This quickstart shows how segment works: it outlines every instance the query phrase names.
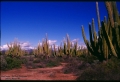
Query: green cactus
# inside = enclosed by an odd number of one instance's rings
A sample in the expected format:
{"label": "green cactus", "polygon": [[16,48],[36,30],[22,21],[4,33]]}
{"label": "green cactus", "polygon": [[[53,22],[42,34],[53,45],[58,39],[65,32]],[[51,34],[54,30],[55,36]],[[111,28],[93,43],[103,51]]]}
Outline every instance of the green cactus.
{"label": "green cactus", "polygon": [[92,54],[94,54],[92,47],[91,47],[89,42],[86,38],[85,36],[84,29],[83,25],[81,26],[82,28],[82,35],[85,43],[88,49],[91,53]]}
{"label": "green cactus", "polygon": [[40,56],[41,55],[42,57],[43,53],[43,50],[41,45],[40,44],[40,40],[37,47],[37,48],[33,50],[35,56]]}
{"label": "green cactus", "polygon": [[74,55],[77,56],[78,54],[77,47],[78,45],[77,40],[74,45]]}
{"label": "green cactus", "polygon": [[73,52],[74,49],[73,48],[72,42],[70,42],[70,53],[69,53],[71,57],[74,55]]}
{"label": "green cactus", "polygon": [[54,48],[53,46],[54,50],[54,54],[53,54],[55,58],[56,56],[56,51],[55,44],[53,44]]}
{"label": "green cactus", "polygon": [[107,42],[108,42],[108,46],[109,46],[111,51],[113,55],[117,57],[117,54],[115,50],[111,40],[108,34],[107,33],[105,27],[106,29],[105,25],[106,26],[104,22],[102,22],[102,26],[105,37]]}
{"label": "green cactus", "polygon": [[67,52],[69,56],[70,54],[70,48],[71,44],[68,33],[66,36],[67,46]]}
{"label": "green cactus", "polygon": [[[97,39],[97,33],[95,31],[94,19],[92,19],[92,26],[90,23],[89,26],[90,42],[87,40],[86,39],[83,26],[82,27],[82,33],[84,41],[87,47],[89,52],[93,55],[97,56],[99,60],[103,61],[104,59],[108,60],[111,55],[111,54],[119,58],[120,58],[120,54],[119,56],[120,52],[120,23],[119,23],[120,21],[119,14],[117,10],[117,7],[115,2],[105,2],[107,10],[108,10],[109,19],[107,20],[106,16],[105,18],[104,16],[104,21],[102,21],[102,27],[99,22],[100,22],[100,17],[98,17],[98,25],[99,29],[98,34],[99,37]],[[98,5],[98,4],[96,1],[97,16],[99,16]]]}
{"label": "green cactus", "polygon": [[10,56],[13,57],[19,57],[23,55],[24,55],[23,50],[21,48],[20,44],[17,40],[16,38],[13,43],[10,43],[10,46],[7,42],[8,49],[9,48],[5,53],[5,54]]}
{"label": "green cactus", "polygon": [[67,46],[65,40],[64,43],[64,54],[67,54]]}
{"label": "green cactus", "polygon": [[50,51],[49,46],[47,32],[46,35],[45,39],[42,40],[42,51],[45,57],[46,56],[48,58],[49,58],[51,54],[50,55]]}
{"label": "green cactus", "polygon": [[96,2],[96,9],[97,13],[98,25],[99,31],[101,26],[100,20],[99,9],[98,2]]}
{"label": "green cactus", "polygon": [[64,55],[62,49],[63,51],[62,46],[62,42],[58,48],[59,57],[60,55],[62,57]]}
{"label": "green cactus", "polygon": [[[120,54],[120,51],[119,50],[120,50],[120,40],[119,37],[120,37],[120,18],[119,18],[119,13],[117,9],[117,5],[116,5],[116,2],[111,2],[110,7],[112,9],[113,26],[109,26],[110,29],[110,28],[112,33],[111,35],[108,34],[109,37],[111,38],[109,39],[111,42],[107,42],[107,43],[110,43],[113,44],[114,49],[117,55],[117,56],[115,55],[115,53],[114,53],[115,56],[117,57],[118,56],[118,58],[120,58],[119,54]],[[111,13],[109,12],[109,8],[107,7],[107,10],[108,10],[108,15],[110,15]],[[112,53],[113,54],[114,51],[111,51]],[[107,36],[106,34],[108,33],[105,33],[106,36]],[[107,40],[108,41],[108,38],[106,38]],[[106,30],[103,28],[103,30]],[[112,45],[110,49],[112,48]],[[109,4],[110,2],[108,2]],[[110,21],[110,18],[109,18]],[[106,31],[103,31],[106,32]],[[103,24],[104,25],[104,24]],[[106,24],[105,24],[106,25]],[[104,27],[104,26],[103,26]],[[107,27],[106,27],[107,28]],[[109,44],[110,45],[110,44]]]}

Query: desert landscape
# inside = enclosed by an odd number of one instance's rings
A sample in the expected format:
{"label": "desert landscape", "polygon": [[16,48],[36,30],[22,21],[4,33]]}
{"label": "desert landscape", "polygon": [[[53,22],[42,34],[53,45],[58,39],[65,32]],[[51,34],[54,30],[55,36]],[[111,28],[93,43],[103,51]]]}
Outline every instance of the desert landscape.
{"label": "desert landscape", "polygon": [[77,77],[73,74],[64,74],[62,71],[63,66],[64,68],[64,63],[61,65],[56,67],[48,68],[42,68],[32,69],[28,69],[23,65],[22,64],[22,68],[10,70],[11,71],[2,71],[1,74],[1,80],[75,80],[76,78]]}
{"label": "desert landscape", "polygon": [[[109,80],[119,81],[120,79],[120,27],[120,15],[115,0],[114,2],[106,1],[105,4],[104,4],[107,10],[108,17],[106,16],[102,17],[105,19],[101,22],[100,18],[98,2],[95,2],[97,15],[98,31],[95,28],[95,22],[94,18],[92,18],[92,22],[88,24],[88,31],[90,32],[86,32],[86,29],[82,24],[81,29],[81,34],[83,38],[85,45],[80,46],[78,45],[79,43],[77,39],[71,41],[70,37],[67,32],[64,40],[62,40],[59,46],[56,46],[55,41],[52,41],[55,43],[51,44],[51,40],[49,40],[49,34],[46,33],[45,38],[44,38],[38,43],[37,47],[32,48],[32,47],[21,42],[17,39],[16,39],[12,42],[6,44],[5,47],[9,48],[5,50],[2,50],[2,46],[0,52],[1,75],[0,73],[1,80],[71,80],[101,80],[101,81],[105,80],[111,81]],[[31,48],[26,50],[22,48],[23,43],[25,45],[25,49],[27,47]],[[61,34],[62,36],[62,32],[65,30],[61,30]],[[87,40],[88,36],[90,38]],[[26,30],[28,31],[30,28]],[[44,30],[43,28],[42,31]]]}

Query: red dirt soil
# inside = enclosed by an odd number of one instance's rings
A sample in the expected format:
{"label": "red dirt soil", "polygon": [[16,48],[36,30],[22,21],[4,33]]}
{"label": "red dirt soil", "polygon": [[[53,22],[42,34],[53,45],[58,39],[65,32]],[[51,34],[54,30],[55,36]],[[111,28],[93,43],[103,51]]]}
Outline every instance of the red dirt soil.
{"label": "red dirt soil", "polygon": [[0,76],[1,76],[1,80],[74,80],[78,77],[73,74],[65,74],[62,72],[62,68],[67,64],[65,63],[61,63],[61,65],[56,67],[43,68],[29,69],[26,68],[25,65],[22,65],[22,68],[9,70],[10,71],[1,71],[1,75]]}

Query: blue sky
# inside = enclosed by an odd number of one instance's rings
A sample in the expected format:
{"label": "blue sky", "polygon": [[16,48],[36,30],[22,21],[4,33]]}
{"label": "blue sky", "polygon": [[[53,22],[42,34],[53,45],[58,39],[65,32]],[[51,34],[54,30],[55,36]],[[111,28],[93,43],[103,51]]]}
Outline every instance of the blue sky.
{"label": "blue sky", "polygon": [[[24,2],[16,2],[10,1],[12,2],[1,2],[1,46],[6,44],[7,42],[9,43],[15,39],[13,38],[18,38],[19,41],[27,42],[26,41],[30,42],[32,46],[36,46],[39,40],[42,41],[42,38],[44,38],[46,33],[48,34],[48,39],[51,40],[57,40],[56,44],[58,44],[59,46],[60,43],[66,35],[66,33],[68,33],[70,37],[71,40],[79,38],[79,43],[84,43],[82,36],[81,25],[84,25],[85,32],[88,39],[89,39],[88,25],[89,21],[90,23],[93,17],[95,21],[96,31],[98,28],[97,23],[96,6],[95,2]],[[104,16],[107,16],[107,11],[104,2],[99,2],[99,7],[101,20],[105,19],[104,18]],[[120,12],[120,1],[119,3],[118,1],[117,6]]]}

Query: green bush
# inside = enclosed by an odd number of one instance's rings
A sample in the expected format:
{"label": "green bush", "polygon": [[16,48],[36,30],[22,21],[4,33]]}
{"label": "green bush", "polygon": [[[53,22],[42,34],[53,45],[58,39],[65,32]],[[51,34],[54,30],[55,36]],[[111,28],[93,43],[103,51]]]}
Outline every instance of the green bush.
{"label": "green bush", "polygon": [[49,67],[53,67],[59,65],[59,62],[57,61],[53,61],[51,60],[47,62],[46,66]]}
{"label": "green bush", "polygon": [[90,69],[87,69],[82,73],[80,77],[77,78],[77,80],[104,80],[104,72],[100,71],[101,70],[96,70],[92,69],[88,68]]}
{"label": "green bush", "polygon": [[94,63],[94,60],[97,60],[97,57],[93,56],[94,55],[89,56],[81,55],[80,58],[80,60],[84,61],[84,62],[92,64],[90,63]]}
{"label": "green bush", "polygon": [[40,59],[39,58],[35,58],[33,61],[33,63],[40,63]]}
{"label": "green bush", "polygon": [[106,64],[107,67],[111,69],[115,69],[119,67],[120,67],[120,59],[116,58],[117,57],[112,57],[111,60],[110,58]]}
{"label": "green bush", "polygon": [[92,68],[91,68],[84,70],[84,72],[76,79],[79,80],[120,80],[120,69],[119,71],[120,67],[120,60],[116,58],[112,57],[114,58],[112,58],[105,63],[104,62],[99,64],[97,64]]}
{"label": "green bush", "polygon": [[8,66],[7,61],[6,61],[4,56],[2,55],[0,56],[1,62],[0,60],[1,70],[6,70],[7,66]]}
{"label": "green bush", "polygon": [[22,64],[25,64],[27,61],[24,57],[21,61]]}
{"label": "green bush", "polygon": [[7,65],[8,63],[7,69],[18,68],[20,68],[22,63],[22,61],[21,60],[16,58],[6,57]]}

